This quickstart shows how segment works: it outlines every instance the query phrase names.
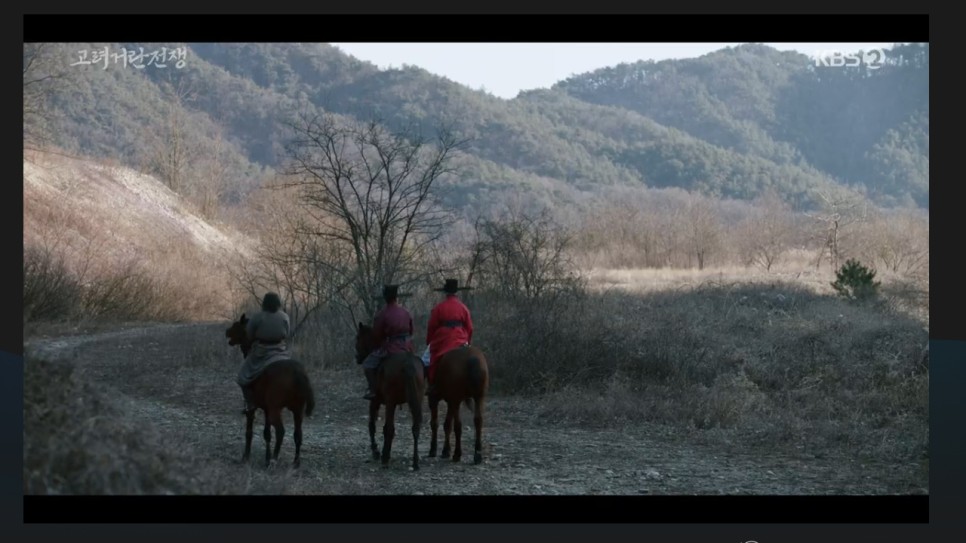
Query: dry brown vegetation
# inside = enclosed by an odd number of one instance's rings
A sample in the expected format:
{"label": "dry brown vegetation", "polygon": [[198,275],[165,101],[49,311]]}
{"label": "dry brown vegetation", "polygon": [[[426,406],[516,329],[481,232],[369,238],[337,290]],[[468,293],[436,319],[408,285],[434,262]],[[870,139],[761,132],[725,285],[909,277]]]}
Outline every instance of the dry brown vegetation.
{"label": "dry brown vegetation", "polygon": [[855,200],[830,199],[824,208],[808,212],[795,212],[772,191],[751,202],[713,200],[677,189],[645,190],[615,189],[605,195],[579,218],[567,218],[576,234],[572,246],[578,265],[585,270],[602,269],[656,270],[665,269],[701,271],[705,268],[743,269],[744,274],[794,268],[797,273],[807,268],[832,270],[849,258],[856,258],[872,267],[921,282],[928,282],[929,229],[928,212],[915,209],[880,210]]}
{"label": "dry brown vegetation", "polygon": [[555,319],[554,327],[521,329],[505,326],[516,314],[480,315],[480,342],[492,352],[494,389],[506,392],[546,393],[545,413],[552,418],[599,425],[654,421],[683,427],[733,430],[762,446],[790,446],[815,452],[837,449],[881,458],[900,457],[915,461],[928,451],[928,333],[913,319],[882,307],[858,306],[787,284],[767,285],[704,285],[678,292],[639,294],[613,292],[588,296],[572,315]]}
{"label": "dry brown vegetation", "polygon": [[24,456],[23,485],[25,494],[240,494],[280,494],[287,487],[289,477],[284,473],[267,472],[224,465],[207,465],[203,470],[198,470],[198,459],[204,456],[204,445],[183,431],[167,431],[154,425],[142,410],[143,406],[114,388],[87,376],[70,361],[60,360],[54,361],[27,356],[25,360],[24,385]]}
{"label": "dry brown vegetation", "polygon": [[[566,398],[570,409],[585,408],[583,423],[566,416],[560,395],[510,394],[505,388],[488,400],[483,466],[428,458],[414,475],[405,460],[392,463],[387,471],[370,459],[360,372],[350,358],[322,361],[304,357],[317,392],[317,409],[305,423],[302,467],[288,470],[293,451],[289,430],[277,467],[265,470],[258,461],[239,463],[244,443],[244,422],[238,411],[240,394],[231,377],[242,360],[237,348],[227,346],[223,334],[227,323],[153,326],[34,342],[28,348],[26,387],[24,489],[31,493],[80,493],[382,494],[389,495],[442,494],[884,494],[928,492],[928,463],[900,456],[864,457],[843,443],[817,443],[803,451],[786,444],[746,440],[733,428],[700,429],[673,422],[674,418],[629,421],[602,417],[608,409],[621,414],[625,404],[636,410],[640,400],[631,393],[616,394],[624,385],[613,385],[609,396],[600,397],[595,386],[577,387]],[[401,449],[410,441],[407,431],[399,435]],[[429,451],[425,428],[419,451]],[[404,424],[408,416],[402,412],[396,424]],[[285,425],[291,430],[291,415],[285,414]]]}
{"label": "dry brown vegetation", "polygon": [[[856,304],[836,296],[829,282],[835,278],[829,266],[815,268],[819,252],[792,246],[793,239],[807,240],[815,223],[781,212],[782,204],[771,195],[738,222],[746,228],[702,237],[694,227],[662,242],[660,228],[635,238],[632,225],[660,224],[701,212],[710,224],[711,205],[688,200],[649,215],[620,215],[624,244],[585,243],[601,230],[586,227],[576,236],[578,254],[594,246],[598,258],[609,260],[635,253],[635,240],[673,262],[708,262],[699,249],[717,247],[717,259],[727,267],[715,269],[610,270],[633,279],[623,288],[609,288],[599,280],[608,273],[589,274],[590,286],[561,272],[573,268],[570,261],[556,259],[557,251],[527,254],[525,249],[552,230],[549,224],[539,236],[531,232],[520,239],[501,238],[501,250],[516,257],[501,260],[498,275],[477,275],[481,289],[467,296],[479,329],[474,339],[491,357],[494,392],[542,398],[546,419],[605,427],[644,421],[735,435],[748,445],[821,454],[832,451],[870,458],[901,458],[917,463],[928,457],[928,281],[919,259],[928,255],[928,224],[925,217],[911,212],[898,213],[899,225],[884,226],[897,217],[882,212],[839,223],[833,248],[835,261],[862,254],[885,271],[881,295],[872,303]],[[749,225],[768,230],[770,236],[758,243],[756,267],[729,266],[727,255],[742,255],[722,243],[747,234]],[[566,284],[566,297],[534,295],[533,278],[560,289]],[[908,264],[904,269],[882,266],[897,252]],[[608,214],[595,216],[606,228]],[[726,206],[718,209],[723,225]]]}
{"label": "dry brown vegetation", "polygon": [[[761,452],[908,462],[928,470],[928,218],[912,211],[864,213],[840,222],[828,247],[829,219],[794,215],[770,196],[748,206],[657,192],[652,197],[597,209],[590,223],[565,226],[551,216],[517,212],[465,224],[438,239],[413,266],[436,270],[408,287],[414,295],[404,301],[413,313],[420,347],[440,277],[455,276],[477,288],[464,296],[477,324],[474,340],[491,361],[493,397],[529,402],[544,420],[597,431],[646,424],[699,435],[720,447],[729,442]],[[318,376],[337,367],[349,381],[354,312],[325,268],[307,264],[349,262],[327,244],[291,234],[306,218],[297,201],[280,194],[256,193],[249,209],[238,212],[240,223],[262,225],[260,245],[250,246],[184,211],[162,187],[117,168],[31,162],[25,174],[24,325],[45,321],[112,322],[228,319],[257,309],[257,301],[266,289],[281,291],[299,326],[294,351]],[[226,474],[218,481],[190,471],[191,443],[163,446],[173,453],[155,453],[160,436],[134,426],[125,400],[97,391],[68,366],[30,360],[25,401],[25,486],[32,492],[273,492],[287,485]],[[883,285],[877,302],[852,304],[831,292],[832,262],[855,256],[879,269]],[[176,359],[178,371],[203,377],[178,393],[186,406],[215,378],[229,380],[236,367],[222,368],[225,352],[199,336],[189,357]],[[160,394],[172,367],[139,372],[124,385],[143,394]],[[351,493],[363,491],[347,479],[337,484]]]}
{"label": "dry brown vegetation", "polygon": [[24,163],[24,326],[52,321],[83,322],[169,321],[223,319],[236,301],[226,294],[228,266],[249,254],[249,242],[226,226],[215,226],[199,218],[193,209],[158,181],[123,168],[39,152],[27,152]]}

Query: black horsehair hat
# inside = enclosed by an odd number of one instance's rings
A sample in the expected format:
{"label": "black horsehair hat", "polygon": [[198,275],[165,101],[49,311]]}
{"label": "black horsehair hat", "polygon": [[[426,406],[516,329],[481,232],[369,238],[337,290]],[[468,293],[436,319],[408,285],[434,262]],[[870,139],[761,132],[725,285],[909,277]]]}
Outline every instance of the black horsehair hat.
{"label": "black horsehair hat", "polygon": [[395,298],[404,298],[412,296],[408,293],[399,294],[398,291],[399,285],[383,285],[382,294],[377,296],[374,296],[373,299],[378,300],[390,299]]}
{"label": "black horsehair hat", "polygon": [[280,297],[277,293],[273,292],[267,292],[264,296],[262,302],[262,308],[264,311],[275,312],[281,308],[282,304]]}
{"label": "black horsehair hat", "polygon": [[473,287],[459,287],[457,279],[450,278],[445,280],[445,285],[441,288],[434,289],[434,291],[445,292],[450,294],[454,294],[460,290],[472,290]]}

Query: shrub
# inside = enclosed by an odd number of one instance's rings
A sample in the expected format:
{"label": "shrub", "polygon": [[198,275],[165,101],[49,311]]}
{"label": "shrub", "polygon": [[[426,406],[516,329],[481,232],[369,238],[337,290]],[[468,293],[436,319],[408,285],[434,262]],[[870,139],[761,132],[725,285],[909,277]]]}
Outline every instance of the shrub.
{"label": "shrub", "polygon": [[874,280],[877,271],[864,266],[856,260],[850,258],[836,273],[836,280],[830,284],[841,296],[853,301],[864,301],[873,299],[877,296],[880,282]]}
{"label": "shrub", "polygon": [[51,320],[69,316],[75,312],[82,292],[82,287],[78,280],[72,275],[63,259],[42,248],[34,247],[24,247],[23,273],[24,277],[23,304],[23,318],[25,322],[36,320]]}

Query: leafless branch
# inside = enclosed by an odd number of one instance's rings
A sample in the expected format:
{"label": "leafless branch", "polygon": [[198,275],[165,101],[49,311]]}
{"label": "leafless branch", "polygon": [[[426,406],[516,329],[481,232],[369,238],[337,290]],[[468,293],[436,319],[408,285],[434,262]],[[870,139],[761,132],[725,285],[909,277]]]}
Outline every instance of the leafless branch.
{"label": "leafless branch", "polygon": [[371,317],[377,308],[371,294],[383,283],[406,284],[426,275],[424,263],[434,242],[448,223],[448,217],[440,209],[434,197],[435,181],[452,172],[447,163],[453,151],[460,143],[451,138],[441,137],[439,144],[432,148],[413,130],[392,132],[376,119],[363,123],[346,122],[333,115],[300,112],[289,125],[294,135],[286,147],[289,160],[286,172],[292,176],[277,188],[296,188],[308,222],[292,233],[330,247],[341,255],[336,264],[317,261],[314,265],[328,274],[341,286],[333,297],[347,314],[354,317],[361,312]]}

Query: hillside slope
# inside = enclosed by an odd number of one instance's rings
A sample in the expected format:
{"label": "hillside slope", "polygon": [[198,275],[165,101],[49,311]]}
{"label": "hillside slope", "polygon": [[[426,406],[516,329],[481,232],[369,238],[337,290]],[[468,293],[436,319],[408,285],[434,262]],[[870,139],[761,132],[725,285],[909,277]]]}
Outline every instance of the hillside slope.
{"label": "hillside slope", "polygon": [[24,251],[33,255],[43,255],[60,262],[83,283],[119,270],[134,270],[148,274],[160,283],[189,298],[196,289],[213,289],[199,294],[214,294],[213,299],[226,302],[198,318],[219,316],[230,307],[230,297],[225,291],[225,265],[252,257],[254,244],[228,225],[212,223],[199,216],[183,199],[154,177],[138,173],[128,168],[47,153],[27,152],[23,161]]}

